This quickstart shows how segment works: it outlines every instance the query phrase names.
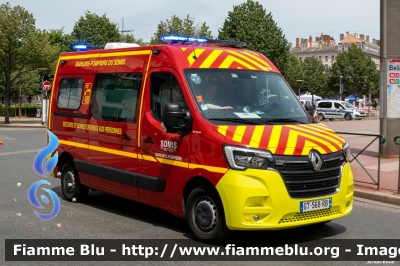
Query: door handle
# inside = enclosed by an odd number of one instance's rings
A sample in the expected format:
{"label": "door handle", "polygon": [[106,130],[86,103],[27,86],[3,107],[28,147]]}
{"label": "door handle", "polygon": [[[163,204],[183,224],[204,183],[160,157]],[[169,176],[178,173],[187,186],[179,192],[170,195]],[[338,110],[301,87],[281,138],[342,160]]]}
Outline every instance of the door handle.
{"label": "door handle", "polygon": [[146,138],[142,140],[144,141],[143,142],[147,144],[154,144],[154,140],[151,138]]}
{"label": "door handle", "polygon": [[130,141],[131,139],[131,137],[127,135],[123,135],[119,138],[121,138],[121,141]]}

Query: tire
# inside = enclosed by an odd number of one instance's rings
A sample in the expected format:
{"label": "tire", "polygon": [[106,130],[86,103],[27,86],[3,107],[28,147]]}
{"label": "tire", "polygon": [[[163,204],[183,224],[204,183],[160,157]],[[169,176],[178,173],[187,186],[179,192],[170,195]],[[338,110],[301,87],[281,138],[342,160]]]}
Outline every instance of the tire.
{"label": "tire", "polygon": [[351,114],[347,114],[345,117],[345,119],[350,121],[351,119],[352,121],[352,117]]}
{"label": "tire", "polygon": [[74,197],[76,201],[83,201],[87,198],[89,190],[88,187],[85,186],[80,183],[79,177],[74,165],[73,161],[69,161],[64,164],[64,165],[62,169],[61,178],[61,186],[64,197],[69,201],[73,201]]}
{"label": "tire", "polygon": [[207,185],[203,185],[192,190],[186,202],[186,209],[188,225],[195,237],[205,242],[216,243],[228,238],[233,233],[227,227],[226,225],[223,206],[219,196],[214,187]]}
{"label": "tire", "polygon": [[333,121],[335,119],[329,119],[329,121]]}
{"label": "tire", "polygon": [[318,121],[323,121],[325,119],[323,114],[318,114],[317,117]]}

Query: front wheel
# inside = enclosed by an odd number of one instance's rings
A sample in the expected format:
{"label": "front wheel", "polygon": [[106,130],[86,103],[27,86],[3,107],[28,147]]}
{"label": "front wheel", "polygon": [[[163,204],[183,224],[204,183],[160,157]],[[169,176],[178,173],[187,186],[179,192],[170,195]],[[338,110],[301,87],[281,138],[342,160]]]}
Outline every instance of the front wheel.
{"label": "front wheel", "polygon": [[69,201],[81,201],[85,199],[87,197],[89,189],[85,186],[80,183],[79,177],[74,165],[73,161],[69,161],[64,164],[64,165],[62,169],[61,178],[61,186],[64,197]]}
{"label": "front wheel", "polygon": [[231,232],[226,225],[222,203],[218,194],[214,187],[206,185],[198,187],[191,191],[186,203],[187,217],[187,221],[190,229],[197,238],[204,241],[213,243],[218,242],[227,238],[231,235]]}
{"label": "front wheel", "polygon": [[352,120],[352,118],[351,114],[347,114],[345,117],[346,120]]}

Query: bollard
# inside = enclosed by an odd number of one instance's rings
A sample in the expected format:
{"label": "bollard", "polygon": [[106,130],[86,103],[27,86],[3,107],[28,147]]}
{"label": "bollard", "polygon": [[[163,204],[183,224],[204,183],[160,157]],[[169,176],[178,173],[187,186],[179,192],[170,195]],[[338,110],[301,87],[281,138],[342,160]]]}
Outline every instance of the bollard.
{"label": "bollard", "polygon": [[396,136],[394,139],[394,143],[397,145],[399,145],[399,162],[398,177],[398,189],[397,193],[400,194],[400,143],[396,141],[398,140],[396,139],[400,139],[400,136]]}

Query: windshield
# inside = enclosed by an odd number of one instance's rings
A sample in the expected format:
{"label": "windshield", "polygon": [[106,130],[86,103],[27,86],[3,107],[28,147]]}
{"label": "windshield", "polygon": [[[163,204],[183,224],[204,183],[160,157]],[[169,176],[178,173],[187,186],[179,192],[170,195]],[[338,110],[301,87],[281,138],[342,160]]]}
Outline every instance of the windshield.
{"label": "windshield", "polygon": [[313,121],[307,114],[290,88],[279,74],[259,71],[237,70],[195,69],[186,69],[184,73],[192,93],[204,117],[208,118],[213,124],[227,124],[227,121],[231,123],[242,123],[265,124],[309,123]]}
{"label": "windshield", "polygon": [[340,103],[346,107],[344,108],[355,108],[355,106],[354,106],[348,102],[343,101]]}

